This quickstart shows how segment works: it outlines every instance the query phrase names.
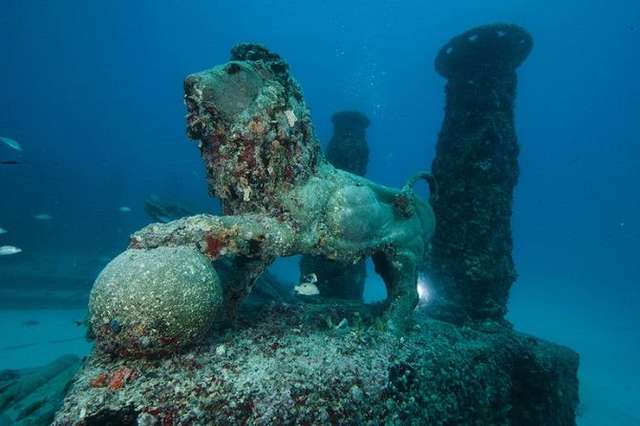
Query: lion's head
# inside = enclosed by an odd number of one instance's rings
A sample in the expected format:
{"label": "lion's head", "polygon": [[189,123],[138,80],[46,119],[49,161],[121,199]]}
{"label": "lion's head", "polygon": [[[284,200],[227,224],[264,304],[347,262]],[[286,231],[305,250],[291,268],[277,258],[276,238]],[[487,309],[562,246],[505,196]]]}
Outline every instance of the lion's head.
{"label": "lion's head", "polygon": [[201,153],[206,166],[211,193],[221,199],[227,214],[270,211],[279,207],[274,204],[277,195],[314,173],[322,159],[318,143],[315,138],[310,117],[299,86],[290,75],[285,61],[262,46],[242,43],[231,50],[231,61],[208,70],[188,76],[184,83],[187,112],[187,136],[200,141]]}

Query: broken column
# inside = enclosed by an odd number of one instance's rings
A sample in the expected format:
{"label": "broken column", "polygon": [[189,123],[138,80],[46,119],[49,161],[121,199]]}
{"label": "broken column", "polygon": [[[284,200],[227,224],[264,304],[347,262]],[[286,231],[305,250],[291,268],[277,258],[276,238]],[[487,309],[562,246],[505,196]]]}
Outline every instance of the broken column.
{"label": "broken column", "polygon": [[366,130],[370,123],[368,118],[362,113],[355,111],[341,111],[332,115],[332,122],[334,126],[334,133],[327,146],[326,152],[326,156],[330,163],[337,168],[362,176],[366,175],[369,157],[369,148],[366,137]]}
{"label": "broken column", "polygon": [[513,261],[511,222],[513,194],[519,173],[518,158],[519,150],[514,123],[514,105],[517,83],[516,68],[526,59],[533,46],[532,37],[522,28],[507,24],[495,24],[475,28],[453,38],[441,48],[435,61],[436,71],[447,79],[445,115],[437,144],[432,170],[439,191],[430,198],[437,220],[430,258],[430,264],[434,297],[433,310],[435,316],[459,322],[468,320],[503,319],[510,289],[517,276]]}
{"label": "broken column", "polygon": [[[334,127],[334,133],[327,146],[325,154],[328,161],[335,167],[357,175],[364,176],[367,170],[369,154],[369,149],[366,137],[366,130],[370,123],[368,118],[362,113],[355,111],[341,111],[333,114],[332,119]],[[340,262],[320,257],[307,255],[301,258],[300,265],[301,283],[308,274],[314,273],[318,279],[316,283],[322,297],[362,301],[366,275],[366,262],[362,260],[354,264]]]}

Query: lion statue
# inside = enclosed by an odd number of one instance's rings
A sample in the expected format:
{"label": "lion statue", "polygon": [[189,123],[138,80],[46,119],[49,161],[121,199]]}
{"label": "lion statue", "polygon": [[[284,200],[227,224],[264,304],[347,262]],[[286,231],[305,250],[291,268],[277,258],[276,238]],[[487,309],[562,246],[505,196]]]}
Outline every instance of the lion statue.
{"label": "lion statue", "polygon": [[224,216],[197,215],[162,224],[152,224],[132,235],[130,248],[153,248],[163,246],[195,246],[212,260],[226,259],[234,264],[225,291],[226,313],[232,317],[238,305],[250,292],[257,278],[277,257],[307,254],[347,262],[356,262],[368,256],[372,257],[376,271],[384,280],[388,296],[383,313],[385,322],[390,329],[400,331],[406,327],[418,302],[416,282],[435,223],[434,214],[429,204],[416,196],[411,188],[420,179],[430,180],[427,173],[417,173],[400,191],[379,185],[362,177],[336,169],[323,158],[300,87],[290,75],[287,63],[278,55],[259,45],[242,44],[233,48],[229,62],[187,77],[184,83],[188,137],[197,140],[206,169],[211,194],[221,200]]}

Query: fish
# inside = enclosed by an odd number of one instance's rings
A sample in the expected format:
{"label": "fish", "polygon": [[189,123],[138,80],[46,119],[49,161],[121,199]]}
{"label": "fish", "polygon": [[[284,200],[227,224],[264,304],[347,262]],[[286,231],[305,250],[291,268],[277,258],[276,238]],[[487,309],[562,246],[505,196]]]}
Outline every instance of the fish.
{"label": "fish", "polygon": [[53,219],[53,218],[50,214],[46,213],[43,213],[32,216],[37,220],[40,220],[45,221]]}
{"label": "fish", "polygon": [[121,212],[128,213],[126,212],[130,212],[132,211],[130,207],[126,206],[121,206],[118,210]]}
{"label": "fish", "polygon": [[2,234],[6,234],[8,231],[7,230],[0,227],[0,235]]}
{"label": "fish", "polygon": [[296,294],[304,296],[312,296],[319,295],[320,293],[318,288],[315,284],[308,282],[304,282],[294,287],[294,290]]}
{"label": "fish", "polygon": [[25,320],[27,321],[23,321],[20,323],[24,326],[30,327],[31,326],[35,326],[40,324],[40,322],[36,320]]}
{"label": "fish", "polygon": [[316,274],[314,273],[309,273],[303,277],[303,282],[308,283],[314,284],[317,283],[318,279]]}
{"label": "fish", "polygon": [[19,248],[14,246],[6,245],[4,246],[0,246],[0,256],[3,256],[17,254],[23,251]]}
{"label": "fish", "polygon": [[16,141],[10,138],[6,137],[1,137],[0,135],[0,141],[2,142],[11,148],[18,151],[22,151],[23,150],[20,144]]}
{"label": "fish", "polygon": [[300,284],[294,287],[294,292],[299,295],[308,296],[312,296],[319,295],[320,293],[318,288],[315,284],[318,280],[315,273],[311,273],[306,275],[303,279],[304,281]]}
{"label": "fish", "polygon": [[16,160],[0,160],[0,164],[5,165],[15,165],[20,164],[22,163]]}

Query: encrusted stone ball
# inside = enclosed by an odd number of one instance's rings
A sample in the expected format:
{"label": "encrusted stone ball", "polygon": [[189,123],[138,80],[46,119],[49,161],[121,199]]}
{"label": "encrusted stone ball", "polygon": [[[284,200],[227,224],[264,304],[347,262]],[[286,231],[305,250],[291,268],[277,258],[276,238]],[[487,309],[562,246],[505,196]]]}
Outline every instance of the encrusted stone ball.
{"label": "encrusted stone ball", "polygon": [[217,273],[207,258],[195,249],[184,247],[161,247],[147,250],[128,249],[114,259],[105,267],[96,280],[90,295],[89,310],[90,326],[98,347],[103,351],[121,356],[141,356],[171,353],[191,344],[206,334],[222,310],[222,289]]}

